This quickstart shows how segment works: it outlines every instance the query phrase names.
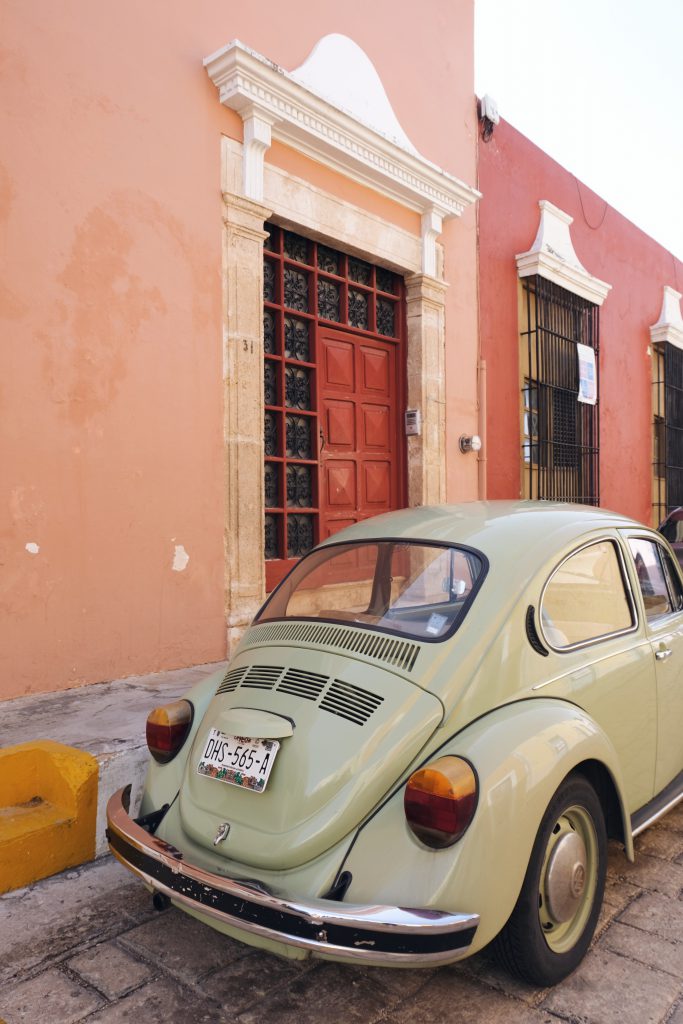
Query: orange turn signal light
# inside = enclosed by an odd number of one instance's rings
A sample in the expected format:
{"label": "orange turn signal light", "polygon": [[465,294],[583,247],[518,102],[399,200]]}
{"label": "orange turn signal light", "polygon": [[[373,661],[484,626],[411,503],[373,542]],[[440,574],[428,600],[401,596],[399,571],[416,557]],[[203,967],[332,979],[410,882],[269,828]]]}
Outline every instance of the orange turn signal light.
{"label": "orange turn signal light", "polygon": [[146,734],[147,744],[150,752],[157,762],[165,764],[172,760],[182,747],[189,733],[192,724],[194,711],[192,704],[186,700],[179,700],[164,706],[156,708],[148,715],[146,726]]}
{"label": "orange turn signal light", "polygon": [[478,781],[473,767],[464,758],[448,755],[440,758],[415,772],[407,782],[404,797],[404,809],[408,825],[416,837],[427,846],[437,849],[448,847],[460,839],[468,827],[476,810],[478,795]]}

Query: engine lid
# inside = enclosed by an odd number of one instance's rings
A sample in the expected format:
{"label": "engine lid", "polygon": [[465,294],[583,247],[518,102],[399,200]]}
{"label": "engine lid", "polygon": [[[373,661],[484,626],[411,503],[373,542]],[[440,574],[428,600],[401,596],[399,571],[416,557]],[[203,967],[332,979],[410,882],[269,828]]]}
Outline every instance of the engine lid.
{"label": "engine lid", "polygon": [[[285,645],[250,649],[235,657],[197,732],[189,757],[179,800],[182,828],[197,842],[213,850],[217,835],[224,835],[215,848],[227,858],[267,869],[285,869],[299,865],[323,853],[353,829],[391,788],[444,718],[440,700],[397,674],[350,657]],[[248,788],[239,769],[207,774],[206,743],[217,732],[243,740],[258,761],[259,754],[248,739],[262,740],[274,757],[263,789]]]}

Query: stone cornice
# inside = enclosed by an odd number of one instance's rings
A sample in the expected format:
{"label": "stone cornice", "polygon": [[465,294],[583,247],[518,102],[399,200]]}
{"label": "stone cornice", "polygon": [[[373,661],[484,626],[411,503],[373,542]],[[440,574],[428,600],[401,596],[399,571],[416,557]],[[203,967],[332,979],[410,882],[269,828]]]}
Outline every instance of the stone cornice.
{"label": "stone cornice", "polygon": [[[226,222],[242,224],[251,227],[254,222],[265,222],[270,216],[272,211],[263,205],[245,197],[229,192],[222,192],[226,213],[225,217]],[[265,237],[268,232],[261,232]]]}
{"label": "stone cornice", "polygon": [[[478,191],[442,170],[418,154],[410,151],[323,98],[299,82],[289,73],[236,40],[203,61],[209,76],[219,90],[220,101],[252,124],[251,133],[260,149],[267,145],[269,128],[272,136],[312,158],[422,214],[434,211],[439,217],[458,216],[481,195]],[[260,199],[251,181],[252,198]],[[253,160],[249,160],[249,173],[253,177]],[[260,130],[254,130],[255,118]]]}
{"label": "stone cornice", "polygon": [[408,315],[410,315],[410,307],[415,302],[428,303],[443,309],[446,293],[449,286],[447,282],[423,273],[410,275],[405,278],[406,294],[406,300],[408,307]]}
{"label": "stone cornice", "polygon": [[539,205],[541,216],[536,237],[530,251],[515,256],[520,277],[538,275],[559,285],[574,294],[578,295],[599,306],[603,303],[612,286],[591,275],[581,264],[575,252],[569,230],[573,218],[546,200],[540,200]]}
{"label": "stone cornice", "polygon": [[668,286],[664,286],[663,293],[662,309],[658,321],[650,327],[650,332],[652,343],[660,343],[667,342],[683,349],[683,318],[680,303],[682,297],[681,293]]}

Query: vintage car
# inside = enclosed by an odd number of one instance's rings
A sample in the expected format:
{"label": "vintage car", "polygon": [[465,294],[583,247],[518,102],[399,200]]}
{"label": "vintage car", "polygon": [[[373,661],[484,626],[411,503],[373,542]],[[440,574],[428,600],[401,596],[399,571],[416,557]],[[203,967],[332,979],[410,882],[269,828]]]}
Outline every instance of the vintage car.
{"label": "vintage car", "polygon": [[537,985],[553,985],[575,968],[590,945],[604,894],[608,837],[618,841],[633,860],[634,836],[683,798],[683,579],[663,537],[630,519],[584,506],[526,502],[492,502],[404,510],[363,521],[329,538],[304,557],[265,602],[226,669],[194,686],[184,699],[152,711],[146,728],[151,759],[138,818],[128,816],[129,788],[113,795],[108,805],[108,836],[114,856],[146,882],[158,907],[171,903],[230,936],[284,955],[398,966],[449,964],[491,944],[506,968]]}

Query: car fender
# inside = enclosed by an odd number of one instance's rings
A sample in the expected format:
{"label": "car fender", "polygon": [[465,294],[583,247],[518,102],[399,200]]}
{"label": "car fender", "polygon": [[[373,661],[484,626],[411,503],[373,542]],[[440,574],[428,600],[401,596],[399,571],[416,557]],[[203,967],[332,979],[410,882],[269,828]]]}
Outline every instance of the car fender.
{"label": "car fender", "polygon": [[583,710],[568,702],[546,698],[534,698],[505,705],[471,723],[430,754],[428,762],[448,753],[469,760],[478,776],[478,803],[472,822],[463,837],[451,847],[435,851],[422,844],[408,828],[403,809],[405,780],[360,828],[342,867],[353,875],[346,897],[350,902],[392,902],[398,905],[477,913],[482,917],[472,952],[491,941],[507,921],[519,895],[539,825],[555,791],[572,770],[587,760],[601,763],[610,774],[619,800],[627,851],[632,859],[632,839],[617,756],[608,736]]}
{"label": "car fender", "polygon": [[181,699],[189,701],[193,707],[193,719],[190,731],[181,749],[171,761],[166,764],[159,764],[150,754],[142,796],[139,814],[144,815],[159,809],[165,804],[171,804],[179,791],[184,774],[188,755],[194,738],[208,707],[225,675],[225,667],[203,679],[186,692]]}

